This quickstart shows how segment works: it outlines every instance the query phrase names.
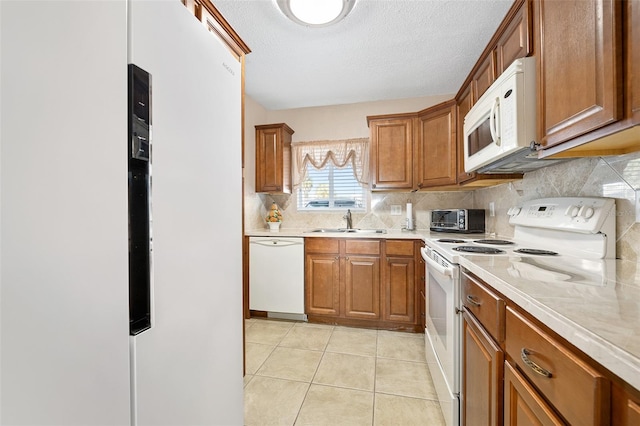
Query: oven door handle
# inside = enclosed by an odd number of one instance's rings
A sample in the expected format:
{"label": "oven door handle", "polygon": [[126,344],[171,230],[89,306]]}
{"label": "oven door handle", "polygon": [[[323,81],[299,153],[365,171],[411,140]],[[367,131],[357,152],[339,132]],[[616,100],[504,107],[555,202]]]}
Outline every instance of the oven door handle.
{"label": "oven door handle", "polygon": [[[441,274],[447,276],[452,276],[453,274],[453,268],[448,268],[443,266],[439,264],[429,257],[424,255],[424,251],[423,253],[423,257],[428,267],[431,267]],[[425,249],[421,249],[421,251],[423,250]]]}

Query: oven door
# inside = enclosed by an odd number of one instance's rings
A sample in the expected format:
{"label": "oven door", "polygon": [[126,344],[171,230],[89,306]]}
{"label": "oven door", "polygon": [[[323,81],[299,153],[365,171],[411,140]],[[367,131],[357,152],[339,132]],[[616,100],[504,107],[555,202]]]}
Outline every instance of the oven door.
{"label": "oven door", "polygon": [[455,264],[448,263],[444,266],[434,260],[422,248],[422,253],[426,266],[426,293],[427,297],[426,310],[425,349],[428,364],[447,425],[459,425],[460,362],[461,347],[460,342],[461,325],[459,311],[459,267]]}

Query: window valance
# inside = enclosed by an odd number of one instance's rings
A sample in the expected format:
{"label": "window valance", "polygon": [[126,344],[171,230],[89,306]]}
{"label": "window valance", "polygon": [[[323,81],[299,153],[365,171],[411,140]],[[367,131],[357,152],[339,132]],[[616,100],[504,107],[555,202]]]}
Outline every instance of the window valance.
{"label": "window valance", "polygon": [[321,169],[330,161],[338,168],[343,168],[351,163],[354,172],[354,176],[357,181],[363,185],[369,184],[369,142],[368,138],[354,139],[326,141],[302,142],[292,143],[292,182],[294,187],[299,186],[305,179],[307,171],[307,166],[310,165],[317,169]]}

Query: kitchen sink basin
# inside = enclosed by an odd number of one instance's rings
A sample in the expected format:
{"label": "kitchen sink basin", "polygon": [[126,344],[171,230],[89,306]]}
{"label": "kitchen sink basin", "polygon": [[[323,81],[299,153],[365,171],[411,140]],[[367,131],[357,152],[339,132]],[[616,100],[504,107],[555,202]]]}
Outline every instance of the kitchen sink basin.
{"label": "kitchen sink basin", "polygon": [[308,232],[317,233],[352,233],[375,234],[383,234],[387,232],[383,229],[358,229],[336,228],[317,228]]}

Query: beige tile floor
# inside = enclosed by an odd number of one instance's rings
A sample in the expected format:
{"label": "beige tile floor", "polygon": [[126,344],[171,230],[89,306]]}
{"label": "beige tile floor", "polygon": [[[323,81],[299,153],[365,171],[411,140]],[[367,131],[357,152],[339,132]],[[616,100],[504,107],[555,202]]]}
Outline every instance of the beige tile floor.
{"label": "beige tile floor", "polygon": [[245,426],[277,425],[403,425],[440,426],[444,423],[424,354],[424,335],[416,334],[362,329],[263,319],[248,319],[246,326]]}

